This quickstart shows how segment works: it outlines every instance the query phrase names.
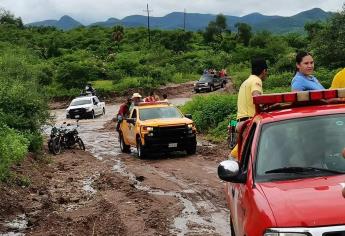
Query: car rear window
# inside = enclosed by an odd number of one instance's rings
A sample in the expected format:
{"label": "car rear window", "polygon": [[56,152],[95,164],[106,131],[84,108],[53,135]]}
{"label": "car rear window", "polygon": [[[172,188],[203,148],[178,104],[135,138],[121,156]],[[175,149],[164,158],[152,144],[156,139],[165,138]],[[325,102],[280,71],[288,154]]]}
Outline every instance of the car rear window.
{"label": "car rear window", "polygon": [[146,108],[140,109],[139,114],[140,120],[144,120],[143,121],[151,119],[170,118],[181,118],[183,117],[179,110],[175,107],[156,107],[154,108]]}
{"label": "car rear window", "polygon": [[[256,162],[256,174],[258,178],[262,177],[273,176],[274,174],[265,172],[276,169],[290,167],[312,167],[345,172],[345,158],[342,154],[345,147],[345,114],[333,115],[310,117],[295,119],[267,124],[263,125],[258,147]],[[291,173],[281,173],[276,176],[284,179],[284,174],[286,178],[291,178]]]}

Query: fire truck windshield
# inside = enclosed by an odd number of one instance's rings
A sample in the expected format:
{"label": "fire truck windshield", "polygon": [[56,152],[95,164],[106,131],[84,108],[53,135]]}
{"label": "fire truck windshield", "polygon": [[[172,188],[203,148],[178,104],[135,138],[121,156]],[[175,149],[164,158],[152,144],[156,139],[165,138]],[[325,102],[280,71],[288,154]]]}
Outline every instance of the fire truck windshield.
{"label": "fire truck windshield", "polygon": [[[259,142],[256,163],[256,178],[258,181],[290,179],[320,175],[318,176],[345,173],[345,158],[342,153],[345,147],[345,114],[336,115],[330,115],[300,118],[266,124],[263,126]],[[307,170],[315,170],[315,168],[329,170],[331,171],[304,171]]]}

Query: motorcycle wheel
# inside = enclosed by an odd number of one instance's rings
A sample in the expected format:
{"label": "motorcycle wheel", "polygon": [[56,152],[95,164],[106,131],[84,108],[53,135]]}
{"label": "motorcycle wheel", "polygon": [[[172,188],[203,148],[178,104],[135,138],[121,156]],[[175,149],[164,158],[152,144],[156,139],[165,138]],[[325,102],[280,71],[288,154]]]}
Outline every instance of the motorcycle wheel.
{"label": "motorcycle wheel", "polygon": [[58,138],[53,138],[52,141],[52,153],[56,155],[61,153],[61,146],[60,139]]}
{"label": "motorcycle wheel", "polygon": [[50,153],[53,153],[52,147],[53,143],[52,145],[52,139],[49,139],[48,144],[48,149]]}
{"label": "motorcycle wheel", "polygon": [[77,142],[78,144],[78,146],[80,150],[84,150],[85,152],[85,146],[82,140],[79,138]]}

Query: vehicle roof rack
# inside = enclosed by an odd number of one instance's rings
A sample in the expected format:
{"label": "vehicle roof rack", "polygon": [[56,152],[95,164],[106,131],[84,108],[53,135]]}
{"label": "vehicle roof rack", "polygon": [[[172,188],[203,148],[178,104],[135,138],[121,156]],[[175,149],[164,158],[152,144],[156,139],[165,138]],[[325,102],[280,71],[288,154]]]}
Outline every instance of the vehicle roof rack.
{"label": "vehicle roof rack", "polygon": [[322,90],[304,91],[298,92],[278,93],[262,95],[257,96],[253,97],[253,102],[256,108],[256,113],[259,113],[263,111],[268,111],[286,108],[296,107],[303,106],[318,105],[336,103],[345,103],[345,89],[340,89],[330,90]]}

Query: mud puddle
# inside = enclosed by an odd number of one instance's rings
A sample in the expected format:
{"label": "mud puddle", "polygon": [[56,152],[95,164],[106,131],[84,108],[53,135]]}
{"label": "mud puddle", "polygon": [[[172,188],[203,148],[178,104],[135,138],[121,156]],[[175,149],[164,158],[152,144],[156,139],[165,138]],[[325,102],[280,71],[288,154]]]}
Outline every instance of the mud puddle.
{"label": "mud puddle", "polygon": [[[118,111],[119,105],[106,105],[106,115],[92,120],[79,120],[79,132],[80,136],[84,142],[87,150],[96,158],[101,161],[107,158],[112,158],[117,162],[113,167],[113,171],[129,179],[133,184],[135,188],[153,195],[172,197],[176,198],[182,207],[182,211],[178,216],[173,219],[173,223],[170,227],[170,233],[173,235],[230,235],[228,216],[228,212],[225,207],[218,204],[214,204],[210,199],[204,199],[204,188],[208,188],[207,186],[200,188],[200,186],[193,181],[188,180],[175,176],[170,173],[163,170],[158,170],[148,162],[136,159],[136,155],[135,151],[125,157],[135,159],[142,167],[154,173],[157,178],[167,181],[177,186],[175,190],[164,189],[164,186],[151,186],[144,181],[145,177],[138,175],[132,171],[131,167],[119,156],[123,156],[120,150],[116,131],[100,131],[103,127],[105,123],[112,119]],[[83,189],[87,195],[92,195],[97,192],[92,186],[95,174],[83,180]],[[75,124],[75,120],[65,120],[65,110],[54,110],[57,123],[61,124],[65,121],[68,123]],[[181,98],[177,98],[169,100],[176,105],[181,105],[191,99]],[[205,146],[213,146],[205,142],[198,142],[198,145]],[[73,209],[73,206],[69,206],[69,210]],[[210,174],[215,174],[215,168],[214,171]]]}

